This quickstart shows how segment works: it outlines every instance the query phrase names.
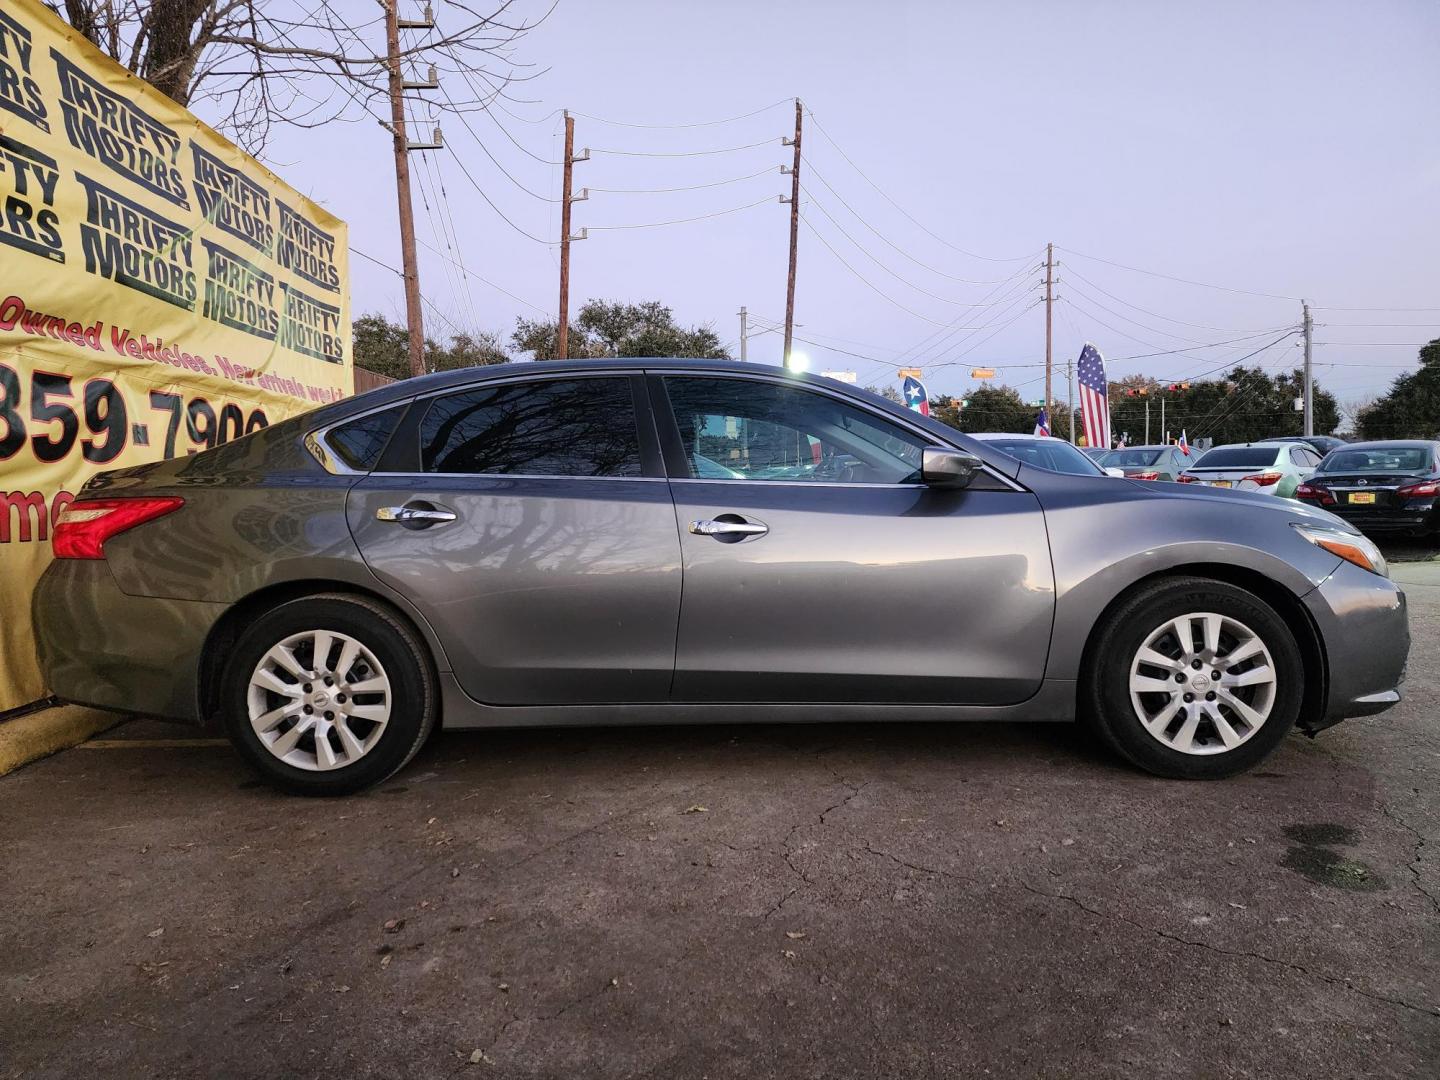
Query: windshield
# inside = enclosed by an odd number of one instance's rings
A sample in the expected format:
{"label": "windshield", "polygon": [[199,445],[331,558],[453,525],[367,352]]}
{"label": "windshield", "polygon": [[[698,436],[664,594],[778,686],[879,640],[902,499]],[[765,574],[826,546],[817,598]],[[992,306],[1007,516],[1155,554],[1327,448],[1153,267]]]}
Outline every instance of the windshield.
{"label": "windshield", "polygon": [[1027,439],[997,440],[986,440],[987,444],[1027,464],[1062,473],[1091,476],[1103,474],[1103,469],[1077,448],[1066,442],[1055,440]]}
{"label": "windshield", "polygon": [[1117,450],[1100,459],[1099,463],[1108,467],[1129,467],[1148,466],[1158,463],[1165,452],[1163,449],[1143,448],[1124,450]]}
{"label": "windshield", "polygon": [[1274,445],[1249,447],[1219,447],[1206,452],[1196,462],[1192,468],[1215,468],[1240,469],[1273,465],[1282,449]]}
{"label": "windshield", "polygon": [[1431,454],[1428,449],[1420,447],[1393,447],[1387,448],[1335,450],[1322,462],[1321,471],[1329,473],[1394,472],[1414,472],[1428,470],[1431,463]]}

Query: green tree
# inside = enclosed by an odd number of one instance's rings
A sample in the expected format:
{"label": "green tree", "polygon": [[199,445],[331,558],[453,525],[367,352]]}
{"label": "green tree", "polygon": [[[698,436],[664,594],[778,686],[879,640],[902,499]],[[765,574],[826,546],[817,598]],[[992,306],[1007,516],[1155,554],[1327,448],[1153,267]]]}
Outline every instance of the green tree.
{"label": "green tree", "polygon": [[[1218,444],[1249,442],[1276,436],[1302,434],[1303,413],[1294,409],[1294,399],[1302,394],[1303,373],[1298,370],[1270,377],[1259,367],[1237,366],[1222,378],[1163,384],[1148,376],[1132,375],[1110,382],[1111,429],[1117,439],[1124,433],[1132,446],[1144,442],[1146,435],[1146,406],[1149,402],[1149,442],[1160,443],[1168,432],[1173,440],[1183,429],[1191,442],[1208,437]],[[1329,435],[1340,423],[1340,413],[1335,397],[1315,383],[1315,432]]]}
{"label": "green tree", "polygon": [[1430,439],[1440,437],[1440,337],[1421,347],[1419,353],[1420,369],[1397,377],[1386,394],[1360,411],[1357,417],[1358,432],[1365,439],[1423,438]]}
{"label": "green tree", "polygon": [[[614,357],[664,357],[730,359],[713,328],[706,326],[686,328],[677,324],[670,308],[656,301],[635,304],[591,299],[583,305],[569,327],[567,338],[567,358]],[[555,352],[557,326],[555,320],[531,320],[518,317],[511,341],[516,350],[539,360],[552,359]]]}
{"label": "green tree", "polygon": [[966,399],[968,403],[960,414],[963,418],[962,430],[973,432],[1032,433],[1038,409],[1024,400],[1016,389],[1005,385],[994,386],[984,385],[967,392]]}
{"label": "green tree", "polygon": [[[408,332],[404,326],[390,321],[380,314],[366,314],[352,322],[354,358],[357,366],[394,379],[403,379],[410,375],[408,352]],[[452,334],[449,346],[443,346],[428,337],[425,346],[425,365],[428,372],[504,363],[510,361],[494,332]]]}

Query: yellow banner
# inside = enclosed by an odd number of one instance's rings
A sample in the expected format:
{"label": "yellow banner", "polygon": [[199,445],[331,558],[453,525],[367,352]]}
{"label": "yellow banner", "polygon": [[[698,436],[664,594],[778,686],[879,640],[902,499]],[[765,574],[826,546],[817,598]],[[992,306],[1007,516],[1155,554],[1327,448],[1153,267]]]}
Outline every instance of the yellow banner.
{"label": "yellow banner", "polygon": [[353,394],[346,226],[152,87],[112,62],[36,0],[5,0],[0,10],[0,713],[46,694],[35,662],[29,608],[34,583],[50,559],[49,537],[55,518],[94,472],[191,453],[225,443],[291,414]]}

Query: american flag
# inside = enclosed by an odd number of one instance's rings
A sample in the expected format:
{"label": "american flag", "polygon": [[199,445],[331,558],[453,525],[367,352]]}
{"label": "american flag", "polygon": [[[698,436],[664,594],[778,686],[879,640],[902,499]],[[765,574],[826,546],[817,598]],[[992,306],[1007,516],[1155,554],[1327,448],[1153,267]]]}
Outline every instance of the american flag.
{"label": "american flag", "polygon": [[1077,380],[1079,388],[1080,404],[1088,445],[1092,447],[1109,448],[1111,444],[1110,415],[1108,400],[1108,387],[1103,358],[1092,344],[1086,343],[1080,355],[1077,366]]}
{"label": "american flag", "polygon": [[902,390],[903,399],[906,406],[926,416],[930,416],[930,407],[928,399],[928,393],[923,383],[918,379],[907,375],[904,380]]}

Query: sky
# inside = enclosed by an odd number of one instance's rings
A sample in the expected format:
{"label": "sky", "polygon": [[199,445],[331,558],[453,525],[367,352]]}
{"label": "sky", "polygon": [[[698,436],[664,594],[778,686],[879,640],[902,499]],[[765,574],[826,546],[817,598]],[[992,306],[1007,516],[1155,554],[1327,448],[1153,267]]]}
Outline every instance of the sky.
{"label": "sky", "polygon": [[[806,106],[795,334],[812,370],[855,370],[862,384],[895,384],[897,366],[921,367],[932,394],[966,392],[972,367],[989,367],[1028,398],[1042,395],[1044,344],[1044,245],[1055,244],[1054,359],[1061,365],[1092,340],[1108,359],[1111,378],[1139,372],[1166,381],[1197,377],[1245,358],[1278,372],[1301,362],[1295,336],[1304,297],[1314,305],[1316,378],[1346,404],[1379,394],[1415,361],[1417,345],[1440,335],[1440,119],[1440,5],[1431,0],[1171,3],[791,0],[703,3],[654,0],[564,0],[516,49],[537,75],[489,114],[441,118],[445,150],[412,154],[428,334],[441,337],[457,327],[510,333],[517,317],[553,317],[557,301],[562,108],[576,113],[576,147],[593,149],[573,180],[591,196],[573,206],[572,284],[572,312],[588,298],[664,301],[684,324],[710,324],[738,356],[739,308],[751,312],[750,360],[778,364],[785,298],[789,221],[787,164],[797,95]],[[392,160],[388,134],[369,118],[305,133],[279,131],[262,156],[283,177],[349,223],[352,248],[395,266],[400,261]],[[404,316],[400,278],[360,257],[351,257],[353,312]],[[329,0],[363,35],[382,40],[373,0]],[[436,0],[440,29],[463,18],[446,0]],[[539,17],[542,0],[517,0],[517,10]]]}

